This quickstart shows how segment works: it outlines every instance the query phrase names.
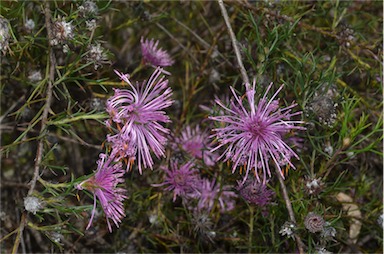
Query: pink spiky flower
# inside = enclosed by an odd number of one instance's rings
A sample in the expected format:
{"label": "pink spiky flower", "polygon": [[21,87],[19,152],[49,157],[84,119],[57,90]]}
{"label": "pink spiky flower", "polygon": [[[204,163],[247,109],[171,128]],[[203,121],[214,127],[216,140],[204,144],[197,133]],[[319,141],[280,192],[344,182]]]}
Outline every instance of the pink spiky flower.
{"label": "pink spiky flower", "polygon": [[150,40],[146,39],[145,42],[143,37],[141,37],[141,49],[144,62],[149,63],[154,66],[158,66],[162,67],[171,66],[174,62],[166,51],[161,48],[158,48],[158,45],[159,41],[154,42],[154,38]]}
{"label": "pink spiky flower", "polygon": [[172,162],[170,168],[164,168],[166,175],[163,183],[158,184],[154,184],[151,186],[158,187],[167,185],[168,186],[164,189],[169,191],[173,191],[173,201],[175,201],[177,196],[180,196],[184,198],[190,198],[195,193],[198,186],[198,181],[197,172],[194,168],[194,165],[191,161],[181,166],[179,166],[176,162]]}
{"label": "pink spiky flower", "polygon": [[213,166],[218,156],[216,153],[209,152],[212,148],[209,141],[209,134],[205,132],[200,130],[199,126],[192,128],[188,125],[181,133],[181,137],[177,138],[176,142],[181,145],[182,149],[193,157],[197,159],[201,159],[208,166]]}
{"label": "pink spiky flower", "polygon": [[287,107],[279,107],[279,100],[275,99],[277,95],[282,89],[283,85],[278,89],[272,97],[268,100],[267,95],[272,86],[272,82],[268,87],[263,97],[256,104],[255,99],[255,80],[252,85],[246,84],[246,93],[244,97],[238,96],[231,86],[231,90],[234,98],[227,107],[221,100],[215,100],[218,105],[222,107],[224,111],[224,115],[208,117],[212,120],[219,122],[221,126],[215,129],[215,134],[211,135],[220,142],[211,152],[223,147],[227,147],[219,159],[225,157],[225,161],[229,160],[233,162],[232,170],[233,174],[238,166],[244,167],[246,171],[243,181],[244,183],[250,171],[253,169],[257,179],[260,183],[259,168],[262,172],[263,185],[266,183],[267,177],[271,177],[269,161],[271,159],[284,177],[280,166],[288,164],[293,168],[295,168],[290,160],[292,156],[299,158],[297,154],[288,146],[284,140],[284,136],[292,130],[303,130],[306,128],[296,125],[304,122],[301,121],[291,120],[291,118],[301,114],[302,112],[291,113],[292,109],[298,104],[293,104]]}
{"label": "pink spiky flower", "polygon": [[174,102],[171,99],[172,91],[168,84],[168,80],[161,76],[162,72],[162,68],[157,68],[151,76],[148,81],[141,84],[137,83],[134,86],[129,80],[129,76],[121,73],[115,70],[116,74],[129,85],[129,89],[120,90],[115,88],[115,94],[108,99],[106,109],[111,118],[107,121],[107,125],[111,125],[111,122],[115,122],[120,132],[117,141],[116,137],[109,137],[110,141],[115,142],[119,147],[122,140],[124,143],[125,151],[129,151],[130,155],[128,159],[137,159],[140,174],[142,174],[142,168],[152,168],[153,164],[153,160],[151,156],[151,150],[157,158],[164,156],[164,146],[167,141],[165,135],[169,133],[169,130],[160,124],[170,122],[169,118],[163,110],[168,107]]}
{"label": "pink spiky flower", "polygon": [[94,194],[94,205],[89,223],[86,229],[89,229],[92,223],[96,209],[96,200],[98,199],[105,213],[109,231],[112,232],[112,228],[110,222],[111,219],[118,228],[121,220],[125,215],[123,201],[128,197],[123,194],[127,191],[122,188],[117,187],[118,184],[124,182],[123,176],[125,172],[120,163],[116,164],[112,164],[114,159],[104,154],[100,154],[100,159],[97,161],[98,167],[96,172],[93,176],[77,185],[76,188],[80,190],[86,189]]}
{"label": "pink spiky flower", "polygon": [[204,210],[209,212],[213,209],[215,204],[215,200],[217,199],[219,207],[221,212],[224,212],[233,210],[235,206],[235,202],[234,198],[237,196],[235,192],[231,191],[229,185],[222,186],[216,183],[216,179],[210,180],[206,178],[200,179],[200,184],[194,197],[198,199],[197,209],[200,211]]}

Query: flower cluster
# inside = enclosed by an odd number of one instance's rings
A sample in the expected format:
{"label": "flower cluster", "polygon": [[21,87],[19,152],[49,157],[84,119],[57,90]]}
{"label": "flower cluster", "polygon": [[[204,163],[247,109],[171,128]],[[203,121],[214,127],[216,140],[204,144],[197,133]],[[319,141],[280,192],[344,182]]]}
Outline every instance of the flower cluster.
{"label": "flower cluster", "polygon": [[162,68],[157,68],[151,76],[148,81],[141,84],[137,83],[134,86],[130,81],[128,75],[115,71],[118,76],[129,85],[129,89],[115,89],[115,94],[107,100],[106,109],[110,116],[110,120],[107,120],[107,125],[111,126],[114,122],[119,130],[117,134],[108,137],[108,141],[111,142],[112,150],[112,156],[115,156],[117,160],[125,158],[128,159],[128,170],[134,161],[137,160],[138,168],[141,175],[142,173],[142,168],[152,168],[154,163],[151,155],[151,151],[158,158],[164,155],[164,146],[167,140],[166,135],[170,131],[160,124],[170,122],[169,118],[163,110],[171,105],[173,101],[171,100],[172,90],[168,85],[168,81],[162,76]]}
{"label": "flower cluster", "polygon": [[153,184],[153,186],[158,187],[167,185],[166,190],[173,190],[173,201],[175,201],[177,196],[180,196],[185,201],[190,203],[197,200],[197,205],[190,209],[195,210],[209,212],[215,207],[216,201],[221,212],[229,211],[233,209],[235,205],[234,199],[237,195],[231,190],[229,185],[221,186],[217,184],[215,179],[211,180],[202,177],[199,174],[192,161],[180,166],[175,162],[173,162],[170,168],[164,168],[166,175],[163,183],[157,184]]}
{"label": "flower cluster", "polygon": [[96,209],[96,201],[99,201],[106,215],[109,232],[112,231],[110,220],[118,227],[121,220],[125,215],[123,205],[123,201],[127,198],[125,195],[125,190],[117,185],[125,181],[123,177],[125,171],[121,162],[124,159],[127,163],[127,168],[131,167],[136,158],[138,158],[138,166],[140,174],[142,173],[142,167],[152,167],[153,163],[151,156],[151,150],[157,157],[164,156],[164,145],[166,141],[165,135],[169,131],[159,123],[169,122],[169,118],[162,110],[171,105],[172,101],[170,98],[172,94],[171,90],[168,86],[168,81],[161,77],[162,69],[157,68],[148,81],[141,84],[134,85],[129,81],[128,76],[115,71],[117,75],[128,84],[130,89],[115,89],[115,95],[110,97],[106,104],[106,109],[111,118],[106,123],[111,127],[114,123],[120,132],[112,134],[108,134],[106,139],[110,144],[111,150],[109,154],[101,154],[96,172],[93,176],[77,185],[76,188],[80,190],[86,189],[94,194],[94,206],[87,230],[93,221]]}
{"label": "flower cluster", "polygon": [[233,162],[233,173],[239,165],[246,169],[246,173],[243,181],[247,179],[249,173],[252,169],[258,181],[260,181],[259,168],[262,172],[263,185],[266,183],[267,177],[271,177],[269,162],[271,158],[275,165],[282,173],[282,166],[288,164],[290,167],[295,168],[291,161],[292,157],[299,158],[297,154],[290,148],[284,140],[284,136],[288,134],[291,130],[302,130],[306,128],[296,125],[304,122],[290,119],[302,113],[300,112],[292,113],[291,111],[298,104],[293,104],[287,107],[279,108],[279,101],[275,98],[281,90],[283,86],[282,85],[268,101],[267,95],[272,86],[272,82],[268,87],[263,97],[256,103],[255,98],[255,81],[252,86],[246,83],[245,102],[241,96],[237,95],[231,86],[233,97],[228,106],[216,98],[216,103],[225,110],[223,115],[215,116],[209,118],[220,123],[220,127],[214,129],[215,133],[212,137],[216,138],[219,144],[210,151],[215,151],[223,147],[227,147],[220,157]]}

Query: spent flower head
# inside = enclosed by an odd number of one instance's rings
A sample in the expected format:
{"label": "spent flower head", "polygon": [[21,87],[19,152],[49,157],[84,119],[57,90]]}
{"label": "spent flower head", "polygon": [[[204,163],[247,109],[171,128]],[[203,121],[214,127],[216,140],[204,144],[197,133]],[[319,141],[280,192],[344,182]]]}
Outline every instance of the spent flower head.
{"label": "spent flower head", "polygon": [[279,232],[282,236],[286,235],[288,237],[293,237],[294,235],[294,233],[296,229],[296,227],[294,223],[289,221],[286,221],[282,226]]}
{"label": "spent flower head", "polygon": [[57,19],[53,24],[52,30],[53,38],[50,43],[50,44],[54,46],[57,45],[62,44],[64,45],[67,41],[68,40],[73,38],[74,36],[74,28],[72,24],[72,21],[68,22],[67,22],[62,18]]}
{"label": "spent flower head", "polygon": [[216,98],[216,103],[223,108],[224,114],[217,116],[211,116],[210,119],[218,122],[220,126],[214,130],[215,134],[211,135],[218,140],[219,144],[210,151],[215,151],[222,147],[227,147],[220,158],[224,157],[226,161],[230,160],[233,164],[232,169],[233,173],[239,165],[247,169],[243,181],[247,179],[249,173],[252,169],[258,181],[260,182],[259,169],[261,169],[263,182],[265,185],[267,177],[271,177],[269,162],[271,158],[278,169],[282,172],[281,166],[288,164],[293,168],[295,168],[291,161],[291,157],[299,158],[298,156],[284,140],[284,136],[292,130],[302,130],[306,128],[296,125],[304,122],[291,119],[293,117],[301,114],[301,112],[292,113],[291,111],[298,104],[293,104],[287,107],[279,107],[279,102],[276,98],[277,94],[282,90],[282,85],[271,98],[267,100],[267,95],[272,86],[272,82],[269,86],[263,97],[257,102],[255,100],[255,80],[252,85],[246,84],[246,93],[244,97],[238,96],[231,86],[233,97],[228,106]]}
{"label": "spent flower head", "polygon": [[163,110],[171,105],[173,101],[171,99],[172,91],[168,84],[168,80],[164,79],[164,76],[160,77],[162,73],[162,68],[157,68],[151,76],[148,81],[141,84],[137,83],[134,85],[129,81],[128,76],[116,71],[115,71],[118,76],[129,85],[129,89],[114,89],[115,94],[107,100],[106,109],[111,118],[107,121],[107,125],[111,125],[112,122],[116,123],[120,131],[119,137],[123,140],[114,140],[120,142],[124,141],[128,149],[135,149],[136,158],[138,161],[138,168],[141,175],[143,167],[152,169],[153,164],[153,160],[151,156],[151,150],[157,158],[164,156],[164,146],[167,141],[166,135],[170,130],[162,126],[161,123],[171,122],[169,118]]}
{"label": "spent flower head", "polygon": [[24,206],[26,210],[27,211],[32,213],[35,214],[37,214],[35,213],[43,208],[43,203],[39,198],[32,196],[28,196],[24,198]]}
{"label": "spent flower head", "polygon": [[112,228],[110,222],[111,219],[117,227],[125,215],[123,202],[127,197],[124,193],[127,191],[117,185],[124,182],[123,176],[125,172],[120,163],[114,163],[113,157],[111,157],[105,154],[100,154],[100,159],[97,161],[98,167],[96,172],[93,176],[77,185],[76,188],[80,190],[86,189],[94,194],[94,205],[89,223],[86,229],[87,229],[91,226],[96,209],[96,201],[98,199],[105,213],[109,231],[112,232]]}
{"label": "spent flower head", "polygon": [[152,65],[156,67],[158,66],[162,67],[171,66],[174,62],[171,58],[167,51],[163,50],[162,48],[158,48],[158,45],[159,41],[154,42],[154,39],[149,40],[142,37],[141,38],[141,50],[144,62]]}
{"label": "spent flower head", "polygon": [[10,35],[8,24],[8,20],[0,17],[0,51],[2,51],[4,53],[8,47],[9,43]]}
{"label": "spent flower head", "polygon": [[198,186],[198,181],[197,172],[194,168],[194,165],[191,161],[183,165],[179,166],[176,162],[172,162],[169,168],[163,167],[166,174],[165,178],[163,183],[157,184],[152,185],[156,187],[164,186],[168,186],[164,189],[168,191],[173,191],[173,201],[175,201],[177,196],[184,198],[189,198],[195,193]]}

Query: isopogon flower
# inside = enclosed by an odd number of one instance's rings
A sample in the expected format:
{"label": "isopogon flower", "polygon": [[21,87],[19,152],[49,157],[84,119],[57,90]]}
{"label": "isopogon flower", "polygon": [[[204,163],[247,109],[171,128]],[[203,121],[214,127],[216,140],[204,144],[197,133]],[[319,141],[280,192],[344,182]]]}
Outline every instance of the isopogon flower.
{"label": "isopogon flower", "polygon": [[196,195],[195,196],[198,200],[197,210],[202,211],[206,211],[210,212],[214,207],[216,198],[221,212],[224,212],[233,210],[235,206],[235,202],[234,198],[238,195],[230,190],[230,186],[226,185],[221,187],[220,184],[217,184],[215,179],[211,180],[204,178],[200,180],[200,184]]}
{"label": "isopogon flower", "polygon": [[105,154],[100,154],[100,159],[97,161],[98,167],[96,172],[93,176],[77,185],[76,188],[80,190],[86,189],[94,194],[94,205],[90,220],[86,229],[87,229],[91,226],[96,209],[96,200],[98,199],[105,213],[109,231],[112,232],[112,228],[110,222],[111,219],[117,227],[125,215],[123,201],[128,197],[124,194],[126,190],[117,186],[118,184],[124,182],[123,176],[125,172],[120,163],[113,163],[113,157],[109,157]]}
{"label": "isopogon flower", "polygon": [[241,196],[248,202],[252,204],[256,205],[260,207],[264,207],[270,203],[274,193],[273,191],[267,188],[267,186],[257,181],[251,181],[249,180],[244,183],[239,182],[239,184],[236,189],[239,191],[240,196]]}
{"label": "isopogon flower", "polygon": [[181,133],[181,137],[177,138],[176,142],[181,145],[182,149],[193,157],[197,159],[201,159],[208,166],[213,166],[218,156],[216,153],[209,152],[212,148],[209,141],[209,134],[200,130],[199,126],[192,128],[188,125]]}
{"label": "isopogon flower", "polygon": [[163,110],[171,105],[173,101],[171,99],[172,91],[168,84],[168,80],[159,76],[163,73],[161,68],[157,68],[147,82],[133,84],[129,80],[129,76],[115,71],[118,76],[129,85],[129,89],[120,90],[115,88],[115,94],[107,100],[106,109],[112,119],[107,120],[107,125],[111,125],[112,122],[116,123],[120,129],[120,136],[127,146],[135,150],[136,158],[138,161],[138,168],[141,175],[142,173],[142,168],[152,168],[153,164],[153,160],[151,156],[151,150],[157,158],[164,156],[164,146],[167,141],[166,135],[170,130],[162,126],[161,123],[171,122],[169,118]]}
{"label": "isopogon flower", "polygon": [[211,136],[217,138],[219,144],[210,151],[215,151],[220,148],[226,146],[226,149],[220,157],[233,162],[232,170],[233,174],[238,166],[242,166],[247,170],[243,181],[245,182],[250,171],[253,169],[258,181],[261,181],[258,172],[260,168],[262,172],[263,185],[266,183],[267,177],[271,177],[269,162],[270,158],[278,168],[284,178],[282,173],[281,166],[288,164],[293,168],[295,168],[291,161],[291,157],[299,158],[297,155],[284,140],[284,136],[292,130],[302,130],[306,128],[296,125],[304,122],[295,120],[291,120],[291,118],[303,112],[292,113],[291,111],[298,104],[293,104],[287,107],[279,107],[279,100],[275,99],[277,95],[282,89],[283,85],[279,88],[271,98],[267,100],[267,95],[272,86],[272,82],[268,87],[263,97],[257,103],[255,100],[255,80],[251,88],[251,84],[246,84],[246,90],[245,99],[237,94],[231,86],[233,97],[228,107],[218,99],[215,100],[218,105],[222,107],[225,115],[213,116],[208,117],[212,120],[219,122],[221,126],[215,129],[215,133]]}
{"label": "isopogon flower", "polygon": [[158,45],[159,41],[154,41],[154,39],[149,40],[142,37],[141,38],[141,47],[142,55],[144,62],[145,62],[157,67],[158,66],[162,67],[171,66],[174,62],[166,51],[161,48],[158,48]]}
{"label": "isopogon flower", "polygon": [[163,168],[166,174],[164,182],[159,184],[154,184],[151,186],[158,187],[167,185],[168,186],[164,189],[169,191],[173,191],[173,201],[175,201],[177,196],[185,198],[190,198],[196,191],[198,184],[197,172],[194,168],[194,165],[191,161],[181,166],[179,166],[176,162],[172,162],[169,168]]}

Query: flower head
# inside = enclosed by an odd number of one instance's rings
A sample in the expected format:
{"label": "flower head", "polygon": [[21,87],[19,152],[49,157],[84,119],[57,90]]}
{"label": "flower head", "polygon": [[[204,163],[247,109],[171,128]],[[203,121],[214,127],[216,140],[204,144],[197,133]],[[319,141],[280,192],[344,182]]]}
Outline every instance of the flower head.
{"label": "flower head", "polygon": [[216,184],[216,179],[210,180],[205,178],[201,180],[201,182],[196,195],[195,196],[198,200],[197,210],[202,211],[202,210],[211,211],[214,207],[216,198],[220,207],[220,211],[223,212],[229,211],[234,209],[235,205],[234,197],[238,196],[234,192],[230,190],[230,186],[226,185],[221,187],[220,184]]}
{"label": "flower head", "polygon": [[256,105],[255,98],[255,81],[252,87],[248,84],[246,86],[247,90],[245,96],[246,100],[236,94],[233,88],[231,88],[234,98],[227,107],[225,104],[216,98],[216,103],[224,109],[224,115],[210,117],[211,120],[217,121],[222,125],[218,128],[214,129],[215,134],[211,136],[218,138],[219,144],[210,151],[214,151],[222,147],[227,146],[220,158],[225,156],[225,160],[231,160],[233,163],[233,173],[240,164],[247,170],[243,181],[247,179],[249,172],[253,169],[258,181],[260,181],[258,170],[262,170],[264,184],[266,183],[267,175],[271,176],[269,161],[271,159],[281,172],[281,166],[287,164],[295,168],[290,160],[292,156],[298,158],[298,156],[287,144],[284,140],[284,136],[292,130],[306,128],[294,125],[303,122],[301,121],[291,120],[292,117],[301,114],[301,112],[291,113],[291,110],[298,104],[293,104],[287,107],[280,108],[278,100],[275,98],[282,88],[282,85],[276,92],[271,99],[267,100],[266,96],[272,85],[272,82],[263,96]]}
{"label": "flower head", "polygon": [[154,66],[158,66],[162,67],[171,66],[174,62],[166,51],[161,48],[158,48],[158,45],[159,41],[155,42],[152,38],[151,40],[146,39],[145,42],[143,37],[141,37],[141,48],[143,59],[145,62],[149,63]]}
{"label": "flower head", "polygon": [[111,118],[107,122],[108,126],[112,122],[116,123],[120,131],[119,140],[114,139],[115,142],[124,142],[125,146],[135,150],[136,157],[138,161],[138,166],[140,174],[142,173],[142,167],[148,167],[152,169],[153,164],[153,160],[151,156],[151,150],[157,158],[164,156],[164,146],[167,140],[165,134],[169,134],[169,130],[161,125],[160,123],[170,122],[169,118],[163,110],[171,105],[173,101],[171,100],[172,90],[168,86],[168,80],[165,80],[164,77],[159,78],[162,72],[162,68],[157,68],[148,81],[141,84],[133,85],[129,80],[127,75],[115,71],[118,76],[129,85],[129,89],[120,90],[115,88],[115,94],[108,99],[106,109]]}
{"label": "flower head", "polygon": [[252,204],[254,204],[261,207],[265,206],[271,202],[271,199],[274,194],[275,193],[271,190],[267,189],[267,186],[257,181],[247,181],[244,183],[239,182],[239,184],[236,189],[239,191],[240,196],[241,196],[248,202]]}
{"label": "flower head", "polygon": [[198,184],[197,172],[194,168],[193,169],[194,165],[191,161],[179,167],[176,162],[172,162],[170,168],[164,168],[166,175],[164,182],[160,184],[153,184],[153,186],[158,187],[168,185],[165,190],[173,191],[173,201],[175,201],[177,196],[181,196],[182,197],[187,198],[191,197],[198,187],[197,182]]}
{"label": "flower head", "polygon": [[214,153],[210,152],[211,147],[208,141],[209,141],[208,137],[208,133],[200,131],[199,125],[193,129],[188,125],[181,133],[181,137],[176,139],[176,142],[180,144],[183,150],[185,151],[193,157],[197,159],[202,159],[205,164],[209,166],[213,166],[218,156]]}
{"label": "flower head", "polygon": [[109,220],[112,220],[118,228],[121,220],[125,216],[123,202],[127,198],[124,194],[127,190],[117,187],[118,184],[124,182],[123,176],[125,171],[122,169],[121,164],[112,164],[113,160],[113,157],[109,157],[104,154],[100,154],[100,158],[97,163],[98,167],[96,173],[92,176],[75,187],[80,190],[85,189],[93,193],[94,197],[94,206],[89,223],[86,229],[90,228],[96,209],[96,199],[98,199],[105,213],[109,231],[112,232],[112,228]]}

